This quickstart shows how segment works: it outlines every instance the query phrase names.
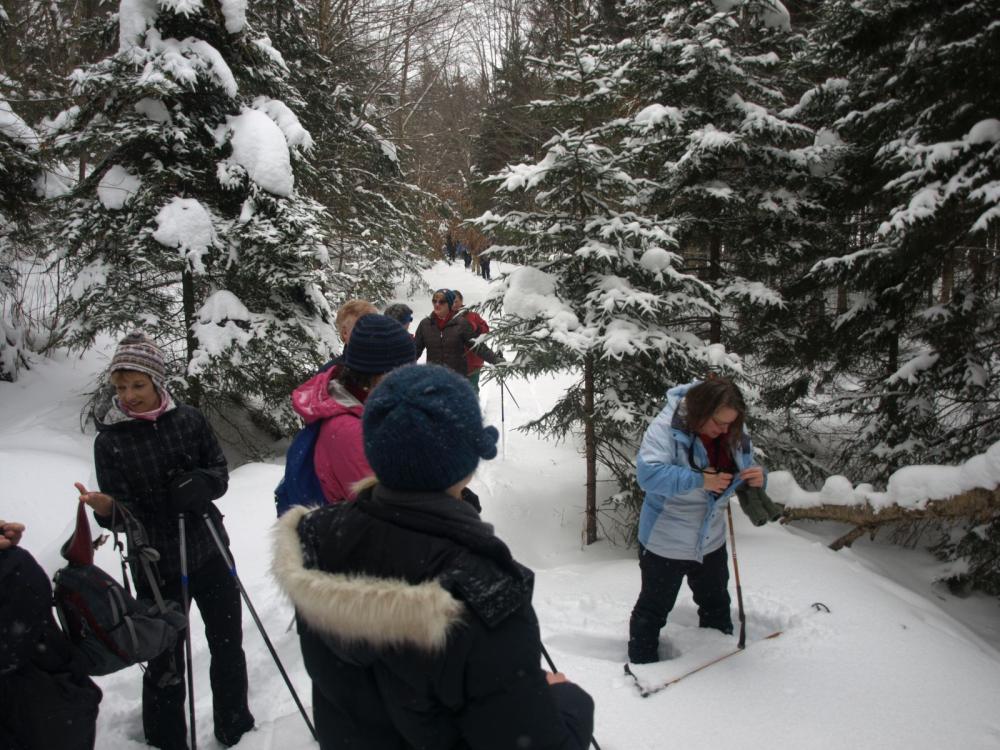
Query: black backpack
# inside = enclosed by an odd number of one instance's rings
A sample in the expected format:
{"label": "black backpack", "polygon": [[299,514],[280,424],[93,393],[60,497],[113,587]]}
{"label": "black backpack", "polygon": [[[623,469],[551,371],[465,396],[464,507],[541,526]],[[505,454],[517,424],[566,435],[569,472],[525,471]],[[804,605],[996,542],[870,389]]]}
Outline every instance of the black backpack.
{"label": "black backpack", "polygon": [[[63,554],[70,563],[55,573],[54,601],[56,613],[64,632],[84,656],[88,675],[104,675],[152,659],[172,648],[187,625],[187,618],[177,602],[162,600],[153,564],[160,558],[158,552],[144,543],[145,534],[137,520],[115,502],[112,527],[116,513],[124,516],[130,558],[123,557],[123,578],[125,562],[138,562],[154,593],[154,600],[136,600],[126,588],[93,563],[93,549],[83,503],[79,504],[76,533],[63,548]],[[122,549],[115,534],[115,545]]]}

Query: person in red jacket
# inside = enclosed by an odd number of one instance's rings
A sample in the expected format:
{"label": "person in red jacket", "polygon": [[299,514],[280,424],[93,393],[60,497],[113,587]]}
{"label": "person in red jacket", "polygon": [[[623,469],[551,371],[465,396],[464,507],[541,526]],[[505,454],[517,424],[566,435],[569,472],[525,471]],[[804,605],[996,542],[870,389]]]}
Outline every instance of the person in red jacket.
{"label": "person in red jacket", "polygon": [[[458,290],[452,290],[455,297],[452,307],[453,316],[462,316],[471,323],[475,337],[489,332],[490,328],[484,318],[476,312],[464,307],[464,299],[462,293]],[[466,347],[467,376],[474,389],[478,394],[480,372],[485,362],[483,358],[470,349]]]}

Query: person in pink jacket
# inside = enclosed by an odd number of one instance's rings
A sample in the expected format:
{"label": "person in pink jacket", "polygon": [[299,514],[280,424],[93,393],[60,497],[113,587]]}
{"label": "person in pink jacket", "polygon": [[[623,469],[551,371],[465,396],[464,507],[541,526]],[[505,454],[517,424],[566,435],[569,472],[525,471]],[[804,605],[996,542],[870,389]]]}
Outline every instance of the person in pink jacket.
{"label": "person in pink jacket", "polygon": [[297,388],[292,395],[292,406],[307,424],[323,419],[314,451],[314,465],[326,502],[331,503],[354,499],[353,485],[373,473],[365,457],[362,436],[361,417],[368,394],[387,373],[400,366],[415,362],[415,351],[412,339],[400,323],[384,315],[367,314],[357,320],[345,349],[342,363],[317,374]]}

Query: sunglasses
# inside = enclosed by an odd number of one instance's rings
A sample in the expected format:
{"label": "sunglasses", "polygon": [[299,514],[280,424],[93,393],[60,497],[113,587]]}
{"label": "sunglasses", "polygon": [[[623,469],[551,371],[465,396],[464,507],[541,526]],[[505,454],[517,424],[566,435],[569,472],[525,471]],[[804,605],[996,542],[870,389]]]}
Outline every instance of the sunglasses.
{"label": "sunglasses", "polygon": [[442,297],[437,297],[432,299],[432,303],[435,304],[447,304],[447,302],[446,298]]}

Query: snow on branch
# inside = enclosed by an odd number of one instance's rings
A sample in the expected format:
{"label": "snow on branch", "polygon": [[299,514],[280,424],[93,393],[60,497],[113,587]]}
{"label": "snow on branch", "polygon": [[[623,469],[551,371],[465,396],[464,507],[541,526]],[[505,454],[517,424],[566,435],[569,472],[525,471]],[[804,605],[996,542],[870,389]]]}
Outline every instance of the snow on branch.
{"label": "snow on branch", "polygon": [[820,491],[814,492],[802,490],[788,471],[771,472],[766,490],[775,501],[784,504],[783,522],[798,520],[832,520],[852,524],[856,528],[830,545],[834,550],[848,545],[865,533],[872,533],[881,526],[894,522],[919,520],[929,518],[952,519],[967,519],[977,522],[985,522],[1000,515],[1000,440],[982,454],[975,456],[958,466],[919,465],[904,467],[890,476],[885,492],[878,492],[865,483],[854,488],[848,479],[840,475],[829,477]]}

